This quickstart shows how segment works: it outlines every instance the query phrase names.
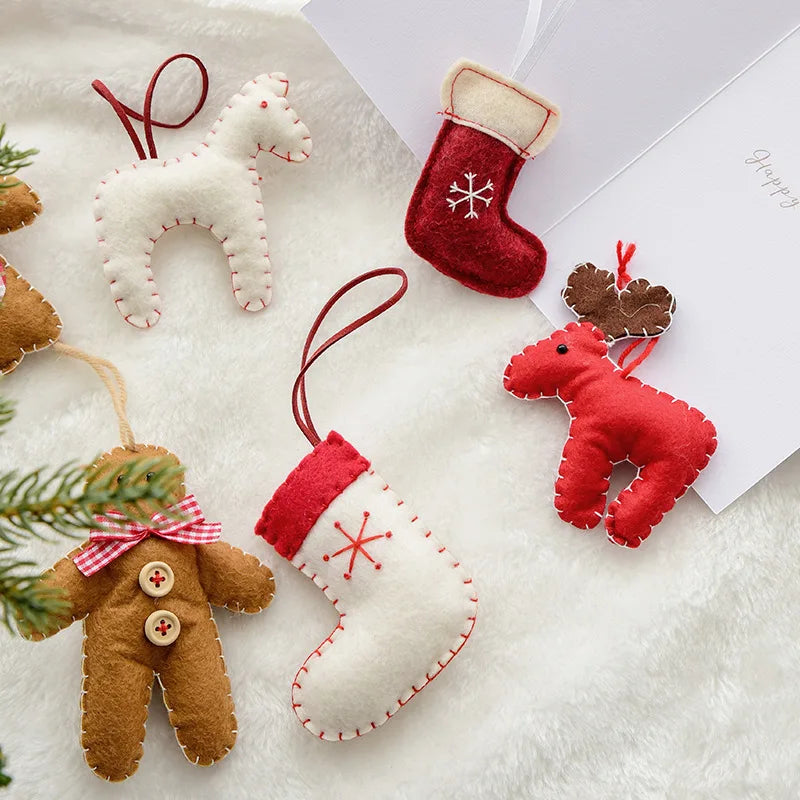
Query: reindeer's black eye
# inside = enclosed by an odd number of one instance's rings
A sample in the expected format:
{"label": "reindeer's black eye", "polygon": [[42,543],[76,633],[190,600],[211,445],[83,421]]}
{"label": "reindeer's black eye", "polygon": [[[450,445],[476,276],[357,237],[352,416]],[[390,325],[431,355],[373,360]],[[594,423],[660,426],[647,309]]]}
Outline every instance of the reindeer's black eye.
{"label": "reindeer's black eye", "polygon": [[568,347],[567,345],[562,343],[558,345],[556,349],[557,353],[562,354],[566,354],[568,351]]}
{"label": "reindeer's black eye", "polygon": [[145,479],[148,482],[150,482],[154,476],[154,472],[151,471],[146,474]]}

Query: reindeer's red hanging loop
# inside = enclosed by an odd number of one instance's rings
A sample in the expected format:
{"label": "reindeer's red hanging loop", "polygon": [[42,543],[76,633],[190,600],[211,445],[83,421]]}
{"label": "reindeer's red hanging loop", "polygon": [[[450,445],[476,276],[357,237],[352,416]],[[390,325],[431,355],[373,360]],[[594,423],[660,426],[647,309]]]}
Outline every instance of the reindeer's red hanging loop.
{"label": "reindeer's red hanging loop", "polygon": [[[656,345],[658,339],[648,339],[644,349],[628,366],[623,368],[621,374],[623,377],[627,377],[635,369],[649,356]],[[623,351],[618,360],[618,366],[622,368],[629,355],[642,344],[642,340],[637,340],[632,343]]]}
{"label": "reindeer's red hanging loop", "polygon": [[[616,284],[618,289],[622,290],[631,282],[632,278],[628,271],[627,267],[636,251],[636,243],[629,243],[623,250],[623,242],[619,239],[616,246],[618,265]],[[657,338],[648,339],[643,351],[627,366],[623,368],[621,373],[624,378],[630,375],[651,353],[657,343]],[[622,368],[628,357],[643,343],[641,339],[633,342],[623,351],[618,360],[618,366]]]}
{"label": "reindeer's red hanging loop", "polygon": [[[147,87],[142,114],[121,102],[101,80],[92,81],[92,88],[112,106],[135,147],[138,157],[143,160],[147,158],[141,139],[131,123],[131,119],[142,122],[150,158],[158,158],[152,130],[153,126],[163,128],[176,129],[185,126],[200,112],[207,98],[209,86],[208,72],[201,60],[192,54],[180,53],[174,55],[162,63],[155,71]],[[202,84],[200,97],[193,111],[182,120],[176,123],[166,123],[152,118],[152,100],[157,81],[164,69],[171,63],[180,59],[188,59],[195,63],[200,71]]]}
{"label": "reindeer's red hanging loop", "polygon": [[623,253],[623,244],[621,240],[618,240],[616,250],[618,260],[617,289],[624,289],[631,280],[631,276],[627,271],[627,266],[636,251],[636,244],[632,243],[628,244]]}

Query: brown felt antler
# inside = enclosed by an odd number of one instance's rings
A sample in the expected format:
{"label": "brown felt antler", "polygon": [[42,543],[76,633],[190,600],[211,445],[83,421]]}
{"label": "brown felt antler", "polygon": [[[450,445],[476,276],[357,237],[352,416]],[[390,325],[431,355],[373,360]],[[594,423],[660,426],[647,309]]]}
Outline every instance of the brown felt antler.
{"label": "brown felt antler", "polygon": [[562,295],[566,304],[578,317],[580,321],[590,322],[602,330],[607,340],[611,341],[627,337],[658,337],[670,326],[677,302],[665,286],[653,286],[645,279],[631,280],[623,289],[618,290],[614,274],[607,270],[603,270],[588,262],[577,266],[570,275]]}

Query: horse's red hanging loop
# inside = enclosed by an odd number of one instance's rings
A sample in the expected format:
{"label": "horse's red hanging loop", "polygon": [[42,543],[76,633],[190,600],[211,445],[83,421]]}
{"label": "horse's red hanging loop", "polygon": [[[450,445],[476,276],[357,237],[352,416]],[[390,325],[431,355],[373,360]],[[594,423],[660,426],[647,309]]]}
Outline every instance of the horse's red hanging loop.
{"label": "horse's red hanging loop", "polygon": [[[175,129],[185,126],[200,112],[208,96],[209,82],[207,69],[199,58],[191,54],[181,53],[174,55],[162,63],[155,71],[147,87],[142,114],[121,102],[101,80],[92,81],[92,88],[111,105],[129,136],[136,150],[138,157],[143,160],[148,158],[139,136],[131,123],[132,119],[143,123],[150,158],[157,158],[157,151],[153,135],[153,126],[162,128]],[[152,103],[155,87],[162,72],[170,63],[180,59],[188,59],[195,63],[200,71],[202,84],[200,97],[194,109],[182,120],[174,124],[152,119]]]}
{"label": "horse's red hanging loop", "polygon": [[[308,370],[321,355],[332,346],[345,337],[392,307],[403,297],[408,287],[408,279],[406,274],[401,268],[387,267],[367,272],[353,279],[340,288],[325,304],[312,324],[303,349],[300,371],[294,383],[292,394],[292,407],[295,420],[301,431],[314,447],[322,440],[312,421],[307,401],[305,382],[305,376]],[[356,286],[373,278],[386,275],[398,275],[402,281],[400,288],[385,301],[343,328],[326,340],[309,356],[313,341],[319,329],[330,311],[340,298]]]}

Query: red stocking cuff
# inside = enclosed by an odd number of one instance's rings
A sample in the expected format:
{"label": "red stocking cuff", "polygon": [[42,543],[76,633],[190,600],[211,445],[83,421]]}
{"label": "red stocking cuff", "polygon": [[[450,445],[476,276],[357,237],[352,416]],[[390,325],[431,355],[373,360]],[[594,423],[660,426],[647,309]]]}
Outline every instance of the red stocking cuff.
{"label": "red stocking cuff", "polygon": [[369,468],[370,462],[362,456],[336,432],[331,431],[326,439],[318,444],[311,453],[304,458],[276,491],[266,506],[254,532],[267,540],[281,556],[291,560],[300,548],[308,532],[332,501],[362,473]]}

